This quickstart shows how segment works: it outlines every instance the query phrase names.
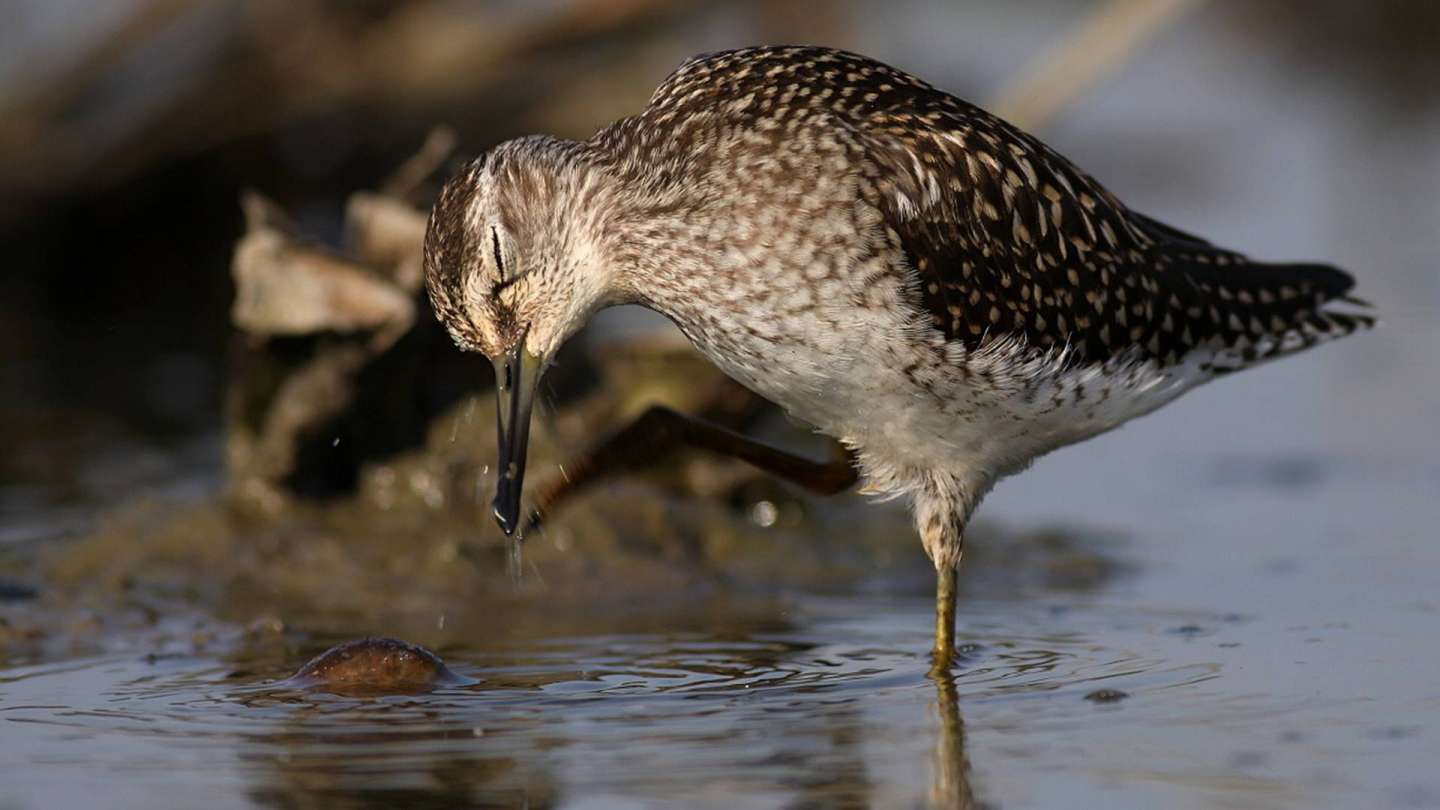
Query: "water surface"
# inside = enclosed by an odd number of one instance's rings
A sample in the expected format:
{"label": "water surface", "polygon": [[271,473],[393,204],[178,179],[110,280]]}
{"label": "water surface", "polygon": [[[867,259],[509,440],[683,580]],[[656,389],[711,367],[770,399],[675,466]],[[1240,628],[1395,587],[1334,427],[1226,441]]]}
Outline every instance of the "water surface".
{"label": "water surface", "polygon": [[[1345,620],[1146,608],[1127,598],[970,602],[964,612],[965,657],[949,682],[927,679],[928,603],[915,598],[805,597],[789,601],[772,629],[724,634],[593,634],[444,650],[451,667],[478,683],[417,694],[354,698],[279,684],[291,671],[275,661],[127,653],[12,668],[0,680],[0,771],[16,806],[74,806],[103,796],[103,806],[185,805],[203,800],[207,806],[715,806],[1008,806],[1210,807],[1425,806],[1440,798],[1427,766],[1440,752],[1429,724],[1440,706],[1433,675],[1440,663],[1426,625],[1375,627],[1376,611]],[[1406,671],[1378,666],[1406,648],[1413,655]]]}

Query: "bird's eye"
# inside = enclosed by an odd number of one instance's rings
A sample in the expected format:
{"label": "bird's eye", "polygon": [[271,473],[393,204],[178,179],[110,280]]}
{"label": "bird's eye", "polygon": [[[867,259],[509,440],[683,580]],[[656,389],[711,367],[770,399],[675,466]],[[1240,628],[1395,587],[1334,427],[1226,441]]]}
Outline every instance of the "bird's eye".
{"label": "bird's eye", "polygon": [[501,247],[499,241],[497,229],[492,226],[492,248],[499,278],[503,281],[505,278],[505,271]]}

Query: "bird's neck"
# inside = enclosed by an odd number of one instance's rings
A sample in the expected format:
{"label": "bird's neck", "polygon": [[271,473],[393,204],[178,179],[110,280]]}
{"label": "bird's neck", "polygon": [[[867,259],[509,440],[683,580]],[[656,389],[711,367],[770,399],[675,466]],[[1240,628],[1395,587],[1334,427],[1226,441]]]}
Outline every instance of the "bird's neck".
{"label": "bird's neck", "polygon": [[607,275],[608,303],[640,303],[678,320],[680,313],[673,311],[685,279],[705,275],[706,242],[701,232],[706,216],[704,194],[698,194],[694,168],[657,140],[666,140],[661,129],[648,125],[642,117],[622,119],[597,133],[583,145],[583,171],[588,173],[585,187],[591,192],[587,199],[574,201],[573,207],[587,222],[588,234],[607,267],[597,270]]}

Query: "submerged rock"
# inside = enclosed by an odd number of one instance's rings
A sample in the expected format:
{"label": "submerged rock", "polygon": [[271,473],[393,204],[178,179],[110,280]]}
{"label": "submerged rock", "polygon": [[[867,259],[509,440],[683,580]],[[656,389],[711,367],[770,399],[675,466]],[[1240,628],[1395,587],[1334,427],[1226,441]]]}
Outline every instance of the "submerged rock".
{"label": "submerged rock", "polygon": [[463,685],[474,682],[451,671],[438,656],[423,647],[395,639],[371,637],[342,643],[332,647],[306,663],[287,683],[301,687],[382,693],[411,691],[449,685]]}

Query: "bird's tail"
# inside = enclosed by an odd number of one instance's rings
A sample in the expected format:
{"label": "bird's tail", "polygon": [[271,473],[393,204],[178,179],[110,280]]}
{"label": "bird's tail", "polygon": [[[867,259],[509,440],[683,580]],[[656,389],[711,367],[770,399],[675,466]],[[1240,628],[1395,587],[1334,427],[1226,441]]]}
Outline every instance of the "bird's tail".
{"label": "bird's tail", "polygon": [[1252,261],[1241,255],[1199,245],[1174,245],[1169,251],[1173,262],[1195,282],[1215,329],[1215,344],[1219,350],[1215,363],[1215,371],[1237,370],[1299,351],[1376,326],[1377,320],[1369,303],[1350,294],[1355,282],[1351,274],[1330,265],[1310,263],[1269,264]]}

